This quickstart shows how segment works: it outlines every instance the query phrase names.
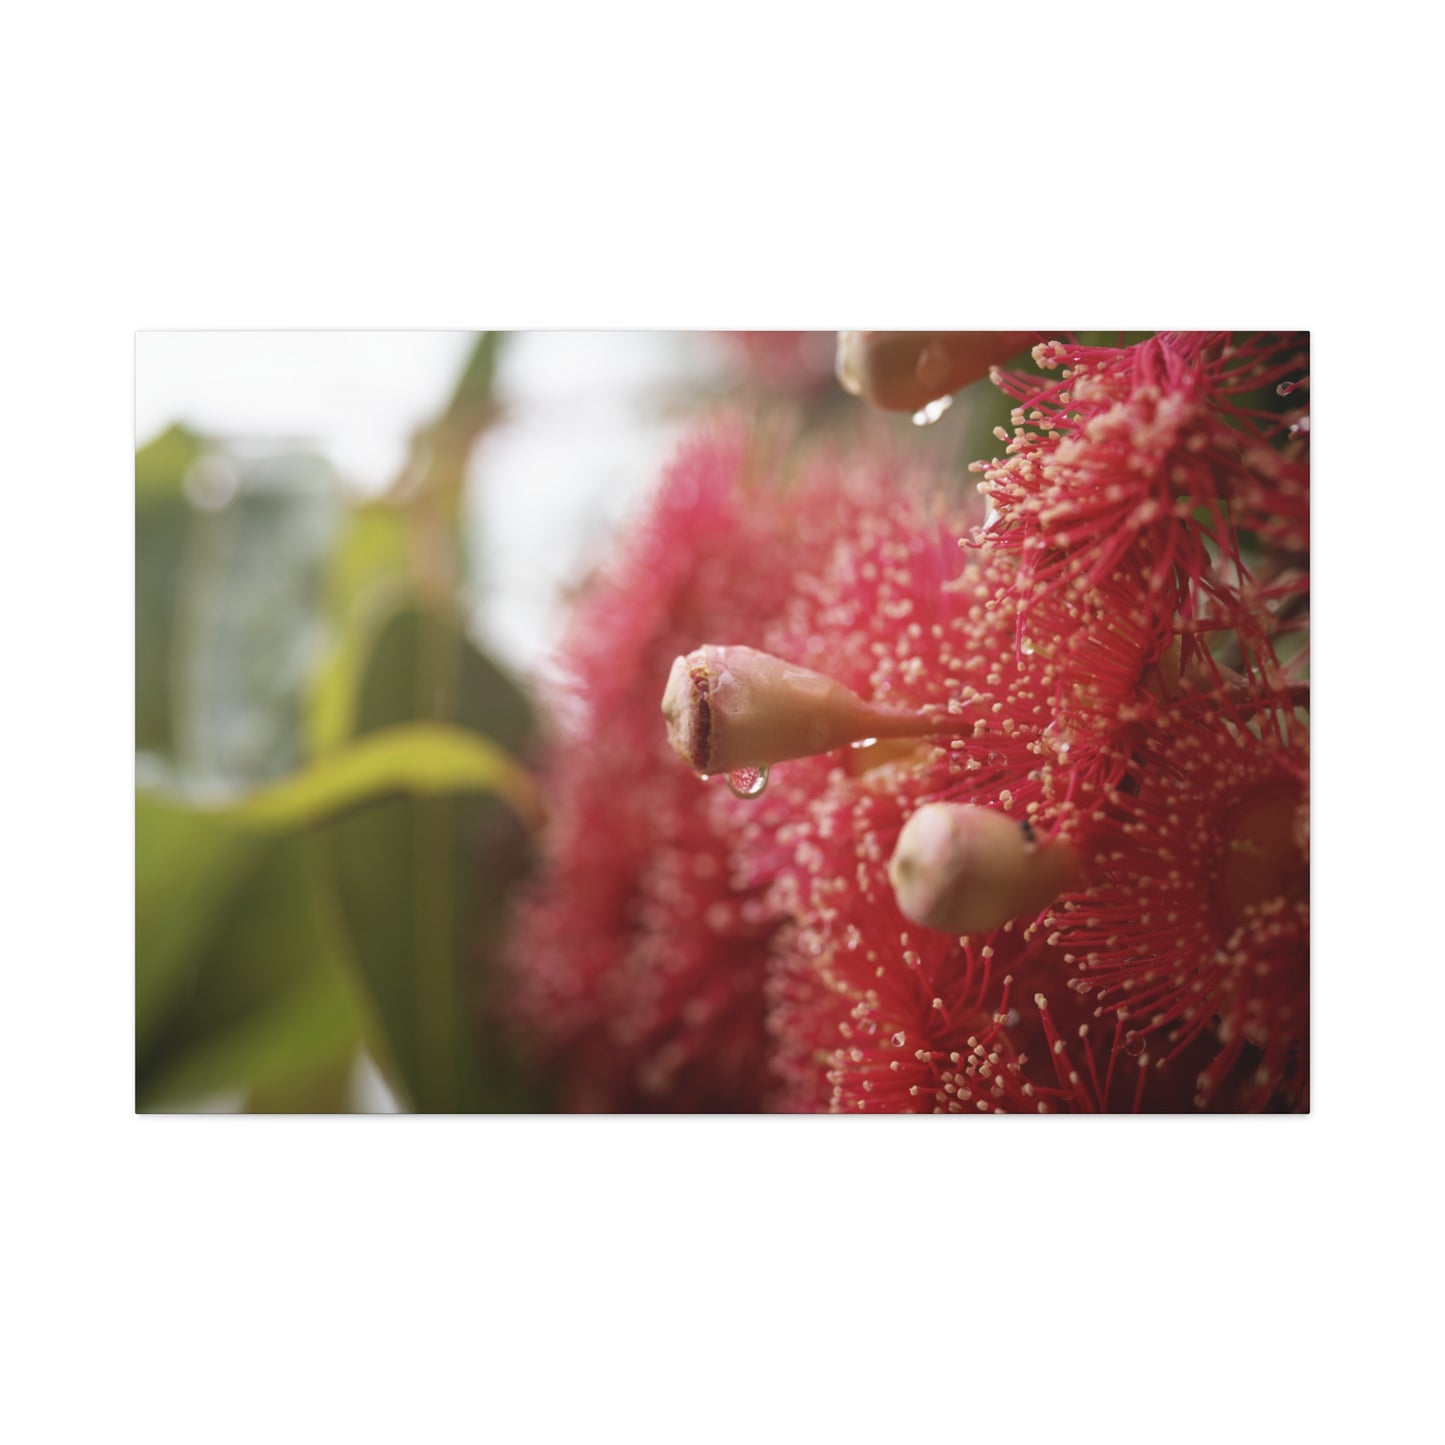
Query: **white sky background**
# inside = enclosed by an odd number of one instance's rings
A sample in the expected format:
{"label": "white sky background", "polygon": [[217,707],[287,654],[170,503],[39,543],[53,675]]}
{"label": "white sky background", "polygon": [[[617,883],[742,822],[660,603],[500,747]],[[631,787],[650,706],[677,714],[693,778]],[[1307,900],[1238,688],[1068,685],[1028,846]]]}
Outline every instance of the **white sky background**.
{"label": "white sky background", "polygon": [[[676,403],[690,395],[713,393],[727,382],[722,350],[696,334],[647,331],[512,332],[502,350],[497,383],[506,418],[482,439],[474,453],[467,498],[467,537],[474,581],[472,621],[479,640],[514,670],[531,675],[543,664],[562,622],[562,592],[599,559],[618,524],[649,490],[695,412]],[[467,331],[140,332],[136,340],[136,436],[142,443],[176,420],[209,434],[236,438],[284,440],[314,445],[332,460],[350,489],[373,495],[393,480],[405,458],[410,434],[444,405],[474,338]]]}

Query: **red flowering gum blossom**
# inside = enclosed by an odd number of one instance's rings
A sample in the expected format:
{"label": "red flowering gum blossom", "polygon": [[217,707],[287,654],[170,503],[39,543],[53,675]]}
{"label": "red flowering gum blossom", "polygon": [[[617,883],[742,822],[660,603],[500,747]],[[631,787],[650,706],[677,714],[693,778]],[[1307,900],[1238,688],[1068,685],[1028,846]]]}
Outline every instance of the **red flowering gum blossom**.
{"label": "red flowering gum blossom", "polygon": [[756,891],[739,893],[729,882],[731,837],[710,822],[708,791],[671,756],[657,713],[657,691],[673,657],[714,631],[757,635],[784,602],[793,569],[811,554],[798,529],[809,519],[772,490],[759,501],[761,461],[740,427],[713,427],[687,441],[669,467],[652,504],[604,569],[592,578],[575,612],[557,661],[567,684],[556,700],[563,723],[543,767],[550,816],[538,875],[516,912],[509,940],[512,1016],[562,1109],[573,1111],[750,1111],[760,1108],[773,1083],[765,1052],[763,979],[772,920],[760,909]]}
{"label": "red flowering gum blossom", "polygon": [[[739,430],[718,428],[688,441],[669,468],[648,510],[577,607],[558,662],[568,681],[566,727],[551,749],[546,778],[550,818],[541,870],[515,920],[509,948],[515,1017],[565,1110],[750,1111],[768,1107],[778,1094],[775,1039],[766,1018],[765,975],[773,966],[769,943],[783,917],[769,896],[767,877],[741,877],[747,857],[726,788],[706,787],[674,757],[658,713],[658,694],[676,658],[695,648],[698,638],[741,636],[767,643],[802,595],[835,565],[855,590],[860,567],[878,569],[871,549],[873,518],[887,518],[890,546],[909,556],[920,617],[937,605],[957,606],[939,587],[957,567],[960,523],[933,522],[924,548],[922,508],[902,507],[907,490],[888,456],[866,455],[857,463],[824,456],[779,486],[786,465]],[[879,737],[900,712],[928,727],[940,715],[946,679],[927,696],[900,696],[897,709],[866,703],[868,640],[842,614],[771,656],[748,648],[721,648],[731,671],[750,679],[764,720],[775,702],[785,701],[790,720],[768,724],[766,739],[820,702],[832,720],[859,707],[868,718],[866,737]],[[765,799],[736,804],[746,810],[793,802],[787,775],[836,765],[836,754],[783,767]],[[830,675],[841,667],[843,681],[780,660],[788,656]]]}
{"label": "red flowering gum blossom", "polygon": [[[1061,900],[1047,920],[1051,941],[1063,950],[1074,988],[1093,995],[1097,1015],[1126,1026],[1126,1042],[1147,1043],[1162,1063],[1175,1059],[1203,1038],[1211,1043],[1197,1071],[1197,1104],[1259,1110],[1279,1101],[1290,1107],[1308,1107],[1309,895],[1306,739],[1292,716],[1261,707],[1250,726],[1237,714],[1200,718],[1198,710],[1181,707],[1162,714],[1142,736],[1133,788],[1108,792],[1088,820],[1091,851],[1107,865],[1093,889]],[[1245,1080],[1228,1078],[1239,1066],[1248,1070]]]}
{"label": "red flowering gum blossom", "polygon": [[1025,373],[995,372],[997,385],[1016,400],[1012,433],[996,430],[1008,445],[1005,458],[974,464],[995,514],[988,534],[991,545],[1020,551],[1024,561],[1022,606],[1025,617],[1049,591],[1067,585],[1079,592],[1105,583],[1123,563],[1142,576],[1153,613],[1198,623],[1211,612],[1238,610],[1243,599],[1228,577],[1248,577],[1237,530],[1244,526],[1286,553],[1307,554],[1309,542],[1308,434],[1299,422],[1249,403],[1260,390],[1289,391],[1309,370],[1307,335],[1245,336],[1217,333],[1163,333],[1131,347],[1088,347],[1053,340],[1033,348],[1037,364],[1062,373],[1056,382]]}
{"label": "red flowering gum blossom", "polygon": [[[1195,1075],[1211,1056],[1206,1042],[1162,1072],[1143,1045],[1123,1051],[1123,1026],[1093,1024],[1090,1001],[1061,985],[1068,968],[1041,928],[1016,919],[988,933],[959,937],[914,925],[900,912],[882,865],[903,827],[911,797],[933,793],[947,777],[945,759],[925,749],[922,758],[893,760],[858,775],[835,766],[825,779],[813,776],[814,795],[783,809],[784,798],[771,796],[757,806],[720,800],[742,820],[769,809],[792,818],[778,829],[772,902],[797,921],[775,934],[767,983],[768,1018],[774,1062],[785,1082],[778,1108],[848,1112],[1090,1112],[1108,1109],[1186,1110],[1191,1106]],[[744,823],[750,847],[767,848],[768,825]]]}
{"label": "red flowering gum blossom", "polygon": [[[549,866],[520,937],[521,990],[566,1107],[1010,1111],[1308,1108],[1307,725],[1298,710],[1308,673],[1307,638],[1308,536],[1307,431],[1257,407],[1259,389],[1300,372],[1300,340],[1161,336],[1139,348],[1068,348],[1063,380],[1001,379],[1036,401],[1007,462],[989,467],[995,517],[975,533],[962,573],[957,541],[974,520],[938,489],[912,488],[879,456],[826,466],[794,487],[761,487],[742,444],[697,443],[672,470],[650,518],[579,612],[569,657],[584,715],[556,750]],[[782,762],[765,797],[744,801],[699,782],[671,753],[699,772]],[[666,677],[673,748],[659,723],[656,695]],[[696,646],[705,637],[747,638],[759,647]],[[879,716],[911,719],[893,738]]]}

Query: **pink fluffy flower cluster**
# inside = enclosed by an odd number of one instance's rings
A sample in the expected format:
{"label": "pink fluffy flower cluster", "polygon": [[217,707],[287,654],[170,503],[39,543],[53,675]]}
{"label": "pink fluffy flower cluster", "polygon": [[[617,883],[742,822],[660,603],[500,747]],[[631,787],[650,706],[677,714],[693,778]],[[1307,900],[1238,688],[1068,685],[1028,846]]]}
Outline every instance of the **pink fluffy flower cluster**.
{"label": "pink fluffy flower cluster", "polygon": [[546,770],[553,810],[541,872],[515,918],[510,955],[513,1012],[567,1110],[963,1112],[1246,1111],[1308,1109],[1308,487],[1307,338],[1176,332],[1118,349],[1051,340],[1034,347],[1035,370],[991,374],[1015,405],[1000,455],[977,464],[978,487],[926,472],[896,447],[798,458],[734,425],[712,427],[681,449],[642,522],[579,605],[561,660],[571,681],[570,722]]}

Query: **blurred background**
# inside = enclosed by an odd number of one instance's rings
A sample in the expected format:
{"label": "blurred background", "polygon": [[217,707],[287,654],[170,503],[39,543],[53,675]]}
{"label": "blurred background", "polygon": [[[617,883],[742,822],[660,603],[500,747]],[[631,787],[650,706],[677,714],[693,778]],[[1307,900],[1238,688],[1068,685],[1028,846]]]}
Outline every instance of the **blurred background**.
{"label": "blurred background", "polygon": [[987,383],[967,389],[941,418],[871,417],[833,379],[834,333],[152,332],[136,339],[136,1086],[139,1111],[537,1111],[549,1108],[545,1087],[513,1053],[495,1011],[494,962],[512,892],[525,875],[544,814],[532,774],[551,726],[556,684],[548,660],[573,599],[650,490],[682,434],[719,409],[849,444],[864,427],[887,432],[971,482],[965,462],[990,451],[1008,405]]}

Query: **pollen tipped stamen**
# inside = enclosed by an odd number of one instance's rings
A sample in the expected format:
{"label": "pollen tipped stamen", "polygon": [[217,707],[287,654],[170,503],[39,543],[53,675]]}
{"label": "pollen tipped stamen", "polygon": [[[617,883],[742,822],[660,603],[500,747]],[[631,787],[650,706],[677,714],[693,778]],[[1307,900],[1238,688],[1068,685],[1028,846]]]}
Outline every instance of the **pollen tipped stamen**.
{"label": "pollen tipped stamen", "polygon": [[834,679],[749,647],[705,645],[674,661],[662,702],[670,742],[679,756],[700,774],[728,772],[821,754],[863,740],[916,738],[951,729],[952,721],[923,712],[890,709],[865,701]]}
{"label": "pollen tipped stamen", "polygon": [[1015,918],[1036,915],[1078,879],[1082,863],[1077,849],[1063,839],[1038,841],[1029,830],[1000,812],[988,808],[953,804],[929,804],[915,811],[904,826],[889,865],[889,876],[900,910],[911,922],[957,936],[988,932]]}

